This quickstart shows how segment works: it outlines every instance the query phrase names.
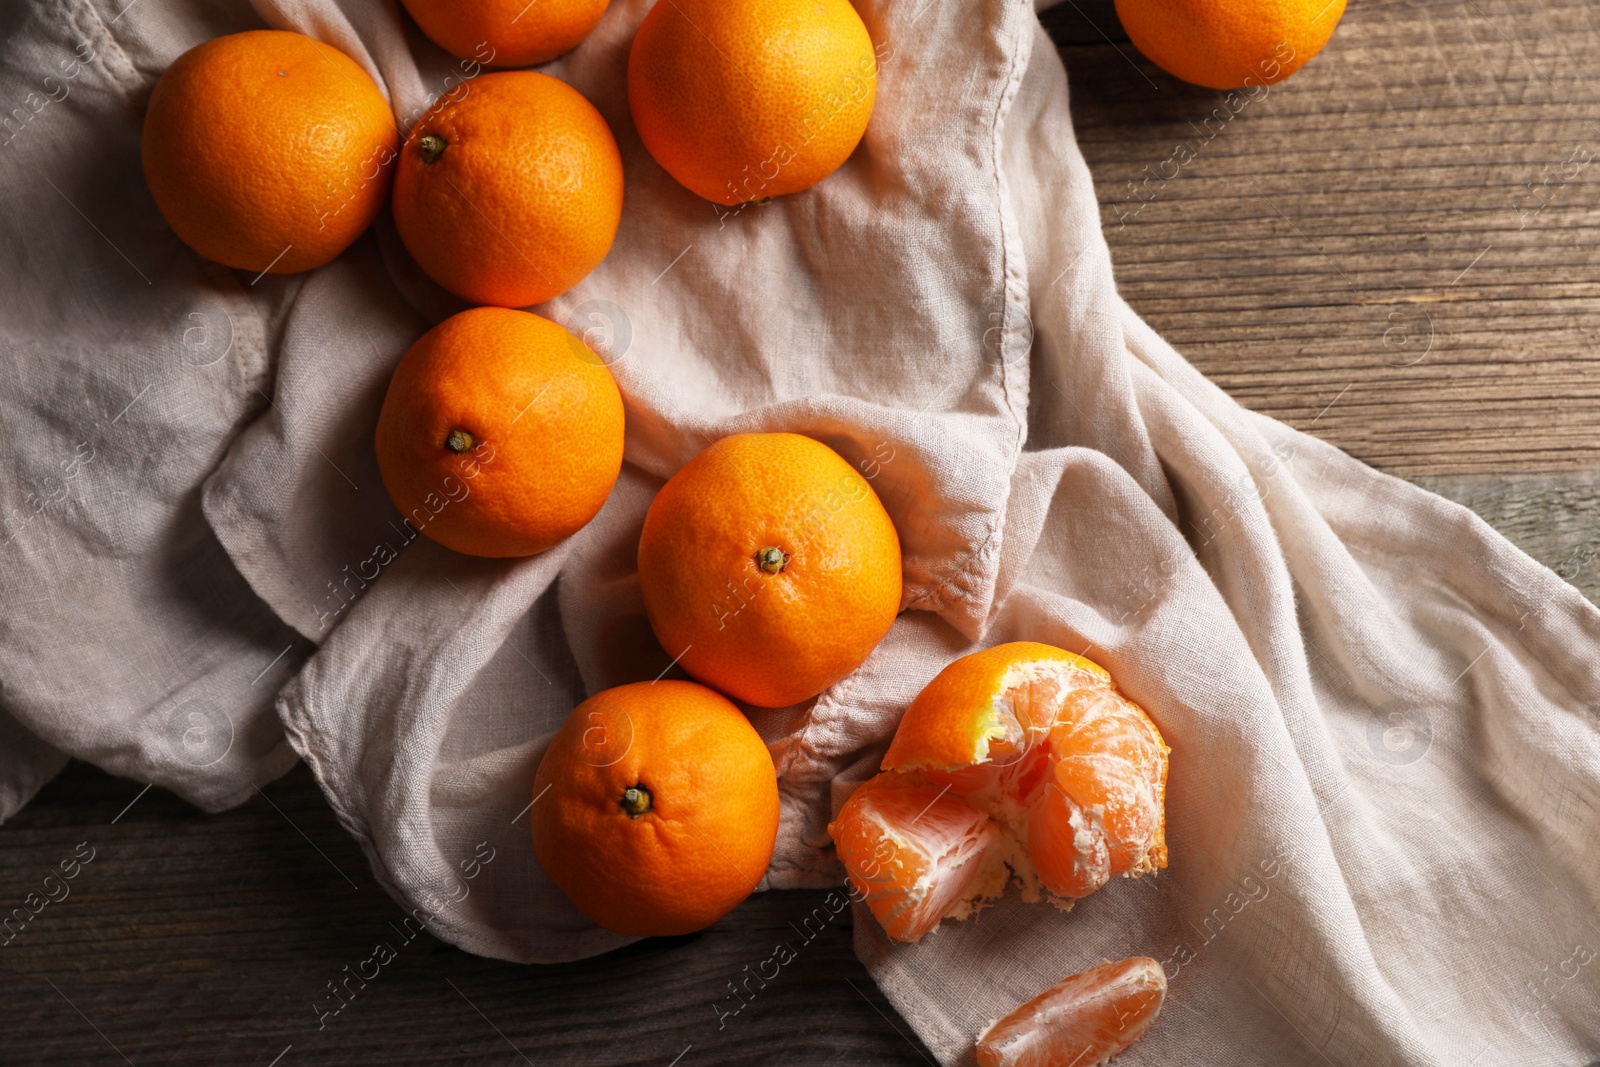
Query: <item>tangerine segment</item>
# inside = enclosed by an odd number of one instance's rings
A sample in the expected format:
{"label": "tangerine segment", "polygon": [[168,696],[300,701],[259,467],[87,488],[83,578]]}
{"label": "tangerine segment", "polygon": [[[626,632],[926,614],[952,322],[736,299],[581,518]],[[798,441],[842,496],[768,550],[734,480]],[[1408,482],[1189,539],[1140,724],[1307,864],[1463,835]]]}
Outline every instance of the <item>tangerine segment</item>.
{"label": "tangerine segment", "polygon": [[991,761],[955,769],[928,768],[921,773],[930,781],[939,786],[948,785],[962,796],[971,797],[980,794],[987,797],[1005,796],[1026,802],[1050,779],[1053,764],[1049,757],[1049,743],[1047,739],[1028,746],[1019,746],[1003,743],[991,747]]}
{"label": "tangerine segment", "polygon": [[1028,810],[1027,835],[1027,852],[1038,880],[1049,891],[1059,897],[1073,899],[1086,896],[1105,884],[1113,872],[1113,863],[1107,835],[1092,810],[1086,811],[1052,781],[1038,796]]}
{"label": "tangerine segment", "polygon": [[917,776],[886,772],[864,783],[848,800],[829,829],[852,882],[890,938],[915,943],[947,916],[964,917],[1003,890],[1006,874],[997,846],[1001,835],[994,821],[950,790],[932,785]]}
{"label": "tangerine segment", "polygon": [[1155,1021],[1166,996],[1167,981],[1159,963],[1147,957],[1135,957],[1114,963],[1108,962],[1067,978],[992,1025],[977,1041],[975,1052],[980,1067],[1094,1067],[1127,1049]]}
{"label": "tangerine segment", "polygon": [[1054,784],[1080,808],[1096,814],[1097,829],[1107,841],[1113,875],[1143,873],[1165,866],[1164,803],[1168,751],[1155,727],[1144,712],[1114,690],[1074,692],[1067,701],[1061,719],[1052,731],[1050,745],[1058,757],[1054,765]]}

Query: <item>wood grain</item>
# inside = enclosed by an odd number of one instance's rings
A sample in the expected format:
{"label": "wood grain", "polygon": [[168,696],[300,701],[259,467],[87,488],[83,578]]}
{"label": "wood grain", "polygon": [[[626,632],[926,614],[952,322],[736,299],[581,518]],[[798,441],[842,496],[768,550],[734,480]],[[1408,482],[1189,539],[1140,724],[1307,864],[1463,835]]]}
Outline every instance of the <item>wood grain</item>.
{"label": "wood grain", "polygon": [[1552,473],[1502,476],[1463,475],[1417,478],[1422,486],[1467,506],[1529,555],[1552,570],[1593,602],[1600,603],[1600,498],[1589,475]]}
{"label": "wood grain", "polygon": [[[1231,114],[1223,94],[1181,84],[1147,62],[1126,41],[1109,1],[1066,0],[1044,16],[1069,70],[1077,135],[1095,178],[1120,287],[1131,304],[1198,367],[1245,405],[1311,431],[1381,469],[1404,476],[1593,469],[1600,458],[1600,241],[1600,78],[1592,59],[1600,45],[1600,14],[1588,0],[1407,0],[1351,4],[1330,46],[1298,74]],[[1194,159],[1170,164],[1180,144],[1190,146]]]}
{"label": "wood grain", "polygon": [[[653,1064],[695,1067],[772,1061],[805,1064],[921,1064],[928,1054],[886,1002],[853,954],[849,910],[805,942],[793,927],[822,902],[824,891],[762,893],[702,935],[640,943],[593,960],[542,968],[472,957],[429,936],[398,927],[405,915],[375,883],[357,846],[337,823],[303,764],[240,808],[218,816],[204,816],[173,796],[74,764],[0,833],[0,908],[10,911],[85,841],[94,858],[0,952],[6,1006],[0,1034],[0,1064],[273,1064],[288,1067],[310,1064]],[[326,988],[370,956],[381,940],[397,953],[335,1016],[319,1014],[336,1003]],[[742,1010],[727,988],[768,957],[782,939],[797,955],[764,990],[754,983]]]}

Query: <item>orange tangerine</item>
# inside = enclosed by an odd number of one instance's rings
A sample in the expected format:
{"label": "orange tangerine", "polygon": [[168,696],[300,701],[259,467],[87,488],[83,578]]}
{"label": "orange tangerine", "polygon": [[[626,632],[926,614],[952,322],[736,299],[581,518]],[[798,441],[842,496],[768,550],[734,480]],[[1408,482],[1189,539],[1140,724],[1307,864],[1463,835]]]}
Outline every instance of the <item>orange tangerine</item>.
{"label": "orange tangerine", "polygon": [[624,405],[619,389],[598,355],[556,322],[515,309],[477,307],[460,312],[431,329],[409,348],[395,369],[376,424],[375,446],[380,474],[394,504],[416,530],[459,553],[498,558],[531,555],[546,550],[584,527],[601,509],[618,477],[624,452]]}
{"label": "orange tangerine", "polygon": [[[1036,642],[1012,642],[965,656],[946,667],[908,707],[882,764],[883,772],[849,799],[830,828],[843,864],[886,930],[898,940],[916,941],[946,918],[962,918],[1004,890],[1006,867],[1029,901],[1046,897],[1061,907],[1098,889],[1114,876],[1147,874],[1167,865],[1164,810],[1169,750],[1149,715],[1119,692],[1105,669],[1077,654]],[[927,810],[905,813],[920,798]],[[884,863],[885,851],[901,862]]]}
{"label": "orange tangerine", "polygon": [[598,925],[632,937],[678,935],[704,929],[751,894],[770,863],[779,822],[779,798],[774,765],[762,738],[737,707],[717,692],[691,682],[662,680],[619,686],[594,695],[574,709],[550,743],[536,774],[531,821],[534,849],[541,868],[580,910]]}
{"label": "orange tangerine", "polygon": [[867,28],[849,0],[673,0],[654,5],[639,27],[628,58],[627,87],[633,122],[646,149],[679,184],[707,200],[730,206],[805,190],[831,174],[851,155],[866,131],[876,96],[878,58]]}
{"label": "orange tangerine", "polygon": [[619,227],[625,178],[618,148],[606,120],[577,90],[550,76],[530,70],[482,74],[457,101],[447,98],[427,112],[409,134],[397,160],[392,202],[395,226],[402,242],[425,273],[441,286],[471,303],[515,307],[541,303],[571,289],[607,256]]}
{"label": "orange tangerine", "polygon": [[1132,43],[1156,65],[1186,82],[1221,90],[1268,86],[1288,77],[1315,56],[1329,42],[1345,9],[1346,0],[1115,0],[1117,14]]}
{"label": "orange tangerine", "polygon": [[690,674],[735,698],[763,707],[789,706],[814,697],[858,668],[893,626],[902,597],[902,559],[897,530],[868,480],[840,455],[817,440],[793,433],[746,433],[727,436],[707,447],[667,481],[649,508],[639,540],[638,567],[643,603],[657,640]]}
{"label": "orange tangerine", "polygon": [[608,6],[607,0],[402,0],[403,5],[427,37],[458,59],[506,68],[521,67],[545,62],[572,50],[593,30]]}
{"label": "orange tangerine", "polygon": [[389,103],[363,68],[341,51],[301,34],[274,30],[252,30],[214,38],[184,53],[160,76],[151,94],[142,133],[141,160],[147,183],[160,212],[180,239],[206,258],[253,273],[291,274],[321,266],[335,258],[367,229],[388,199],[398,136]]}

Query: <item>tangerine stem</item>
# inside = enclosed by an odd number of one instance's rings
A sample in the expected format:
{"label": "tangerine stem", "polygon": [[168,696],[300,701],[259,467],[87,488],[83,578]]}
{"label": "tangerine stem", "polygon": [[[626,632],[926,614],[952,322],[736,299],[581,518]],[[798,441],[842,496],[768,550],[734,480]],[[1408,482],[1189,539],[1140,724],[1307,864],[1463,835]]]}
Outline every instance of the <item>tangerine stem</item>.
{"label": "tangerine stem", "polygon": [[624,790],[621,799],[621,806],[624,812],[634,819],[652,810],[652,796],[649,790],[640,783]]}
{"label": "tangerine stem", "polygon": [[762,571],[769,574],[776,574],[782,571],[790,557],[777,547],[768,546],[760,549],[756,554],[756,562]]}
{"label": "tangerine stem", "polygon": [[422,162],[426,165],[430,165],[438,159],[447,146],[447,141],[441,136],[434,134],[422,136],[418,141]]}
{"label": "tangerine stem", "polygon": [[461,429],[453,429],[447,437],[445,444],[450,451],[457,454],[463,453],[473,448],[475,440],[471,432]]}

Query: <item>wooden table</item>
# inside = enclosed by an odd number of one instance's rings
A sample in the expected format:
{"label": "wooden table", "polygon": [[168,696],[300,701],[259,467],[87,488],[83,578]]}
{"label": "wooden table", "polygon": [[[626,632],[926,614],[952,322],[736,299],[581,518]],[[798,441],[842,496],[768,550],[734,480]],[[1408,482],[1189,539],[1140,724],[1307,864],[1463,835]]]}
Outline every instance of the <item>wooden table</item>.
{"label": "wooden table", "polygon": [[[1104,0],[1066,0],[1045,18],[1071,73],[1074,121],[1095,177],[1123,292],[1156,328],[1241,401],[1327,439],[1372,464],[1463,501],[1593,598],[1600,590],[1600,498],[1590,486],[1600,447],[1600,380],[1588,379],[1600,334],[1595,224],[1600,221],[1599,18],[1587,0],[1355,0],[1329,50],[1300,74],[1224,120],[1220,94],[1178,84],[1141,59]],[[227,815],[204,817],[170,795],[75,764],[0,832],[0,906],[15,905],[82,842],[95,853],[65,900],[50,905],[0,956],[8,997],[0,1056],[2,1064],[590,1064],[915,1064],[930,1058],[852,957],[848,913],[808,946],[769,989],[720,1029],[712,1004],[822,893],[766,893],[702,935],[641,945],[584,963],[538,968],[473,958],[423,935],[322,1029],[312,1004],[345,967],[365,958],[400,917],[302,767]],[[1161,166],[1183,142],[1194,151],[1183,167]]]}

